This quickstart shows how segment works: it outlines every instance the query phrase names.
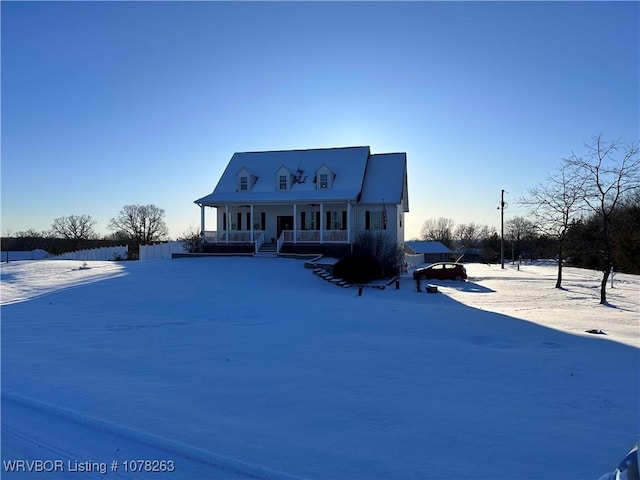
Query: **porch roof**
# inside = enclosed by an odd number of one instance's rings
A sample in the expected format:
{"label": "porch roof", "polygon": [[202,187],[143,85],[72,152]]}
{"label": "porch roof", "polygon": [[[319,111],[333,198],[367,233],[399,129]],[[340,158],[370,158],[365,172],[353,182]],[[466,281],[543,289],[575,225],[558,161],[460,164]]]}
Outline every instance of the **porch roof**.
{"label": "porch roof", "polygon": [[224,205],[256,205],[261,204],[280,205],[305,204],[313,204],[344,203],[357,200],[357,195],[350,191],[335,192],[330,196],[324,196],[314,195],[315,192],[299,192],[295,194],[291,193],[282,195],[272,195],[267,193],[257,194],[242,197],[236,196],[232,196],[214,195],[213,193],[195,201],[196,204],[214,207]]}

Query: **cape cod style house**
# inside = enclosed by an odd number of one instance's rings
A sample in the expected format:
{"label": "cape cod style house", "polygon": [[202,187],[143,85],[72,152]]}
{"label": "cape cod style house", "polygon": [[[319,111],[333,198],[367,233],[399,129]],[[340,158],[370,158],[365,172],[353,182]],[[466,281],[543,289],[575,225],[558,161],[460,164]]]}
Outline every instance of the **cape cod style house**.
{"label": "cape cod style house", "polygon": [[[271,251],[276,253],[321,253],[333,255],[342,255],[350,251],[359,233],[368,231],[386,233],[400,245],[404,245],[404,214],[409,211],[407,185],[407,166],[406,153],[371,154],[369,146],[354,147],[234,153],[213,192],[195,201],[201,210],[201,230],[204,252],[246,252]],[[208,208],[215,208],[216,230],[207,230]]]}

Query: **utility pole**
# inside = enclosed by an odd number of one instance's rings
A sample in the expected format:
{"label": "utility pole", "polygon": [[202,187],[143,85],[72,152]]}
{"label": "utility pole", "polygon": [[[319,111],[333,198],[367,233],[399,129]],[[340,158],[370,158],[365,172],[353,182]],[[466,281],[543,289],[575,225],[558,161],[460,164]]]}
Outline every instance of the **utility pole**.
{"label": "utility pole", "polygon": [[503,188],[501,191],[501,202],[500,206],[501,214],[501,268],[504,269],[504,210],[505,206],[504,197],[505,190]]}

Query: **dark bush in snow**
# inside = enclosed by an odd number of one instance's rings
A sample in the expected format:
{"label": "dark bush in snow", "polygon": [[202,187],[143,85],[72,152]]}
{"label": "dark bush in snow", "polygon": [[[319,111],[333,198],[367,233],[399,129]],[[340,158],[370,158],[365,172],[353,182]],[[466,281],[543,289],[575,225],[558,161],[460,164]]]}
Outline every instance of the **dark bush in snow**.
{"label": "dark bush in snow", "polygon": [[383,232],[376,233],[366,232],[358,235],[353,249],[353,253],[344,258],[334,266],[334,275],[353,283],[364,283],[376,279],[386,278],[397,275],[403,254],[397,243],[387,234]]}

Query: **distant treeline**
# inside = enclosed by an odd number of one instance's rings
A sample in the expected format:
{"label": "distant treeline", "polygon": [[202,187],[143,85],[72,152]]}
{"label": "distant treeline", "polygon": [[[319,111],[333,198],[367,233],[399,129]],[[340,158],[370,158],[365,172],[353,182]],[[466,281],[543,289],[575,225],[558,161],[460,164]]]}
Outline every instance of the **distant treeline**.
{"label": "distant treeline", "polygon": [[[634,199],[624,204],[612,214],[610,226],[610,236],[614,259],[614,270],[625,273],[640,274],[640,207],[639,196],[636,195]],[[595,214],[584,219],[580,219],[572,224],[567,233],[567,263],[574,266],[600,270],[602,266],[604,257],[603,252],[607,250],[603,240],[602,229],[602,223]]]}
{"label": "distant treeline", "polygon": [[[7,237],[1,237],[1,251],[31,251],[37,249],[42,249],[53,255],[56,255],[79,250],[126,245],[130,242],[120,240],[106,239],[91,239],[81,240],[51,237],[47,236],[35,235],[31,236]],[[136,247],[133,245],[129,244],[130,249]]]}
{"label": "distant treeline", "polygon": [[[628,202],[614,212],[611,219],[609,236],[613,253],[613,263],[614,271],[623,273],[640,274],[640,204]],[[571,223],[567,231],[564,248],[566,265],[597,270],[602,270],[606,249],[602,233],[602,221],[594,214]],[[556,258],[558,242],[557,238],[536,234],[536,226],[532,224],[534,228],[519,238],[508,236],[505,242],[505,258],[511,260],[521,258]],[[484,244],[491,246],[491,251],[499,250],[499,237],[495,236],[490,239],[485,239]]]}

